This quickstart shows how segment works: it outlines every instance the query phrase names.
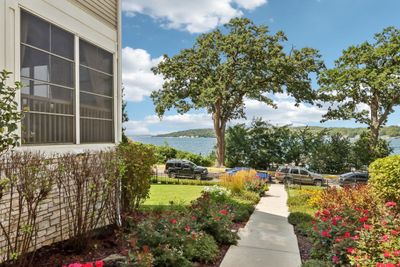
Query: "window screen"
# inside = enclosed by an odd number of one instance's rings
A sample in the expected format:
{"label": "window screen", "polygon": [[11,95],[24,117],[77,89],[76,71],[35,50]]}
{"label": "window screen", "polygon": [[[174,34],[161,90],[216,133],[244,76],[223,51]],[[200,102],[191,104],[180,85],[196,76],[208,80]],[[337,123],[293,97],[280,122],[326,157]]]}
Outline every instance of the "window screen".
{"label": "window screen", "polygon": [[113,142],[114,138],[113,127],[113,55],[110,53],[81,39],[79,44],[80,54],[80,72],[79,76],[80,92],[80,138],[82,143],[105,142]]}
{"label": "window screen", "polygon": [[26,12],[22,11],[21,16],[21,80],[24,86],[21,91],[21,104],[23,109],[28,110],[22,121],[22,144],[73,143],[75,134],[74,125],[75,118],[74,113],[74,36],[70,33],[59,28],[37,17]]}

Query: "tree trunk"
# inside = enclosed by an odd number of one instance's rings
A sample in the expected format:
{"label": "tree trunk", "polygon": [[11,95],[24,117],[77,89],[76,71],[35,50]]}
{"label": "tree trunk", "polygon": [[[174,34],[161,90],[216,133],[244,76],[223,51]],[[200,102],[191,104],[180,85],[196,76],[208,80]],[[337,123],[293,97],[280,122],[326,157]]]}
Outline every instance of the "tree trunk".
{"label": "tree trunk", "polygon": [[371,144],[371,148],[375,148],[378,142],[380,129],[380,119],[378,114],[379,106],[379,102],[377,98],[378,97],[374,97],[371,104],[371,121],[370,128],[372,141]]}
{"label": "tree trunk", "polygon": [[221,117],[219,113],[220,112],[217,112],[213,114],[213,116],[214,128],[217,140],[216,149],[217,164],[216,162],[217,167],[222,167],[224,166],[225,158],[225,135],[226,123]]}

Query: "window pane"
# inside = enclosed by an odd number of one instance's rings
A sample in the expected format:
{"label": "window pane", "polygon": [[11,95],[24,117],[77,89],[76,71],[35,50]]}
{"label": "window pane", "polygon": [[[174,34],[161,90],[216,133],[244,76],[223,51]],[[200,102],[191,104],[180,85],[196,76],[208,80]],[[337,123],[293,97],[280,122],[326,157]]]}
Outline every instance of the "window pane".
{"label": "window pane", "polygon": [[51,75],[50,79],[51,83],[62,85],[70,87],[74,87],[74,67],[73,63],[63,59],[53,56],[51,56]]}
{"label": "window pane", "polygon": [[50,24],[41,19],[26,12],[21,12],[21,42],[49,51],[50,45]]}
{"label": "window pane", "polygon": [[87,42],[80,39],[80,64],[99,70],[107,73],[112,74],[113,72],[113,55],[110,53]]}
{"label": "window pane", "polygon": [[73,107],[74,91],[69,89],[64,88],[31,81],[21,81],[27,86],[21,89],[22,108],[31,111],[51,113],[68,114],[73,114],[74,112]]}
{"label": "window pane", "polygon": [[81,92],[80,95],[80,115],[83,117],[97,118],[112,119],[112,110],[113,106],[112,99],[103,97],[101,97]]}
{"label": "window pane", "polygon": [[57,27],[53,25],[51,27],[51,52],[58,55],[68,58],[72,60],[74,59],[74,35]]}
{"label": "window pane", "polygon": [[114,126],[112,121],[92,119],[80,119],[80,128],[81,132],[80,137],[82,143],[90,143],[109,142],[113,142],[114,139],[113,134],[113,130]]}
{"label": "window pane", "polygon": [[22,123],[22,143],[25,144],[52,143],[72,143],[74,140],[74,118],[69,116],[27,113],[24,116]]}
{"label": "window pane", "polygon": [[35,49],[21,45],[21,76],[44,81],[49,81],[49,55],[45,53]]}
{"label": "window pane", "polygon": [[112,96],[113,82],[113,77],[102,73],[97,72],[81,66],[80,69],[80,90],[108,96]]}

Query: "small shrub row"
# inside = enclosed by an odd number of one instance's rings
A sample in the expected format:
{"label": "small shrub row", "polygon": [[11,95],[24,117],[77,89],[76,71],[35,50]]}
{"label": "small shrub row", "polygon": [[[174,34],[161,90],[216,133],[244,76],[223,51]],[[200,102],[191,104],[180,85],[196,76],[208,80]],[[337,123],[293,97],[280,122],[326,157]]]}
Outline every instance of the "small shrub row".
{"label": "small shrub row", "polygon": [[[236,231],[233,231],[234,223],[248,220],[249,217],[254,209],[254,201],[249,201],[241,197],[241,195],[234,195],[228,189],[218,186],[206,187],[201,197],[191,203],[190,207],[184,210],[159,213],[155,213],[138,224],[130,238],[130,243],[132,244],[129,264],[134,264],[134,266],[192,266],[194,262],[203,263],[208,263],[212,262],[216,259],[219,250],[218,246],[224,244],[228,245],[236,243],[239,237]],[[257,193],[251,193],[258,197]]]}
{"label": "small shrub row", "polygon": [[154,176],[151,178],[151,182],[154,184],[165,184],[184,185],[195,185],[210,186],[218,184],[218,182],[212,181],[203,180],[187,179],[181,179],[165,177],[158,177]]}

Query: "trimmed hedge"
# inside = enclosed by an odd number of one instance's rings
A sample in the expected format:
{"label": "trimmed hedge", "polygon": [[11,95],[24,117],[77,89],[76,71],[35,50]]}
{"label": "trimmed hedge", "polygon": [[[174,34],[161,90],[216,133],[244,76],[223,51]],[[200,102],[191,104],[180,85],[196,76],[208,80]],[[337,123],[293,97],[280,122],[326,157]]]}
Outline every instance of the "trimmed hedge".
{"label": "trimmed hedge", "polygon": [[372,163],[369,167],[369,172],[370,176],[369,183],[372,187],[375,193],[380,197],[387,201],[394,201],[400,204],[400,155],[394,155],[379,159],[378,159]]}

